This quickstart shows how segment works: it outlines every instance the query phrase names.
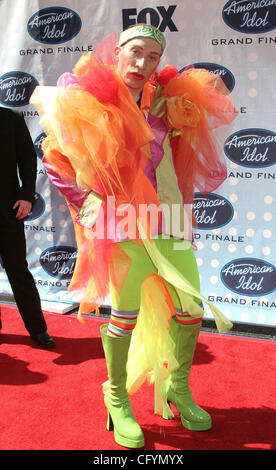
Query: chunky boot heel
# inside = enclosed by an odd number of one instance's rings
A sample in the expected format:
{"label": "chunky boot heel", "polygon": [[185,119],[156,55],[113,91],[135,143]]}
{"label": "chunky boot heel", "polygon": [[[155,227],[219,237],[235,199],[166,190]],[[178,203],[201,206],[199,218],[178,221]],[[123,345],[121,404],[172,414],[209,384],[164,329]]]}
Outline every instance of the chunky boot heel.
{"label": "chunky boot heel", "polygon": [[114,431],[114,426],[111,416],[109,412],[107,412],[107,423],[106,427],[107,431]]}

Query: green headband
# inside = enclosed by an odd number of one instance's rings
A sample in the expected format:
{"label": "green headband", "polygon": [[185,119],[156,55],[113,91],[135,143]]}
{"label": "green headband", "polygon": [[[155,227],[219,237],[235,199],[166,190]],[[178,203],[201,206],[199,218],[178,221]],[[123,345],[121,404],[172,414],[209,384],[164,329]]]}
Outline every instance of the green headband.
{"label": "green headband", "polygon": [[156,41],[160,44],[162,49],[162,54],[164,50],[166,45],[166,41],[164,35],[158,30],[150,25],[137,25],[125,30],[120,34],[119,41],[119,46],[123,45],[130,40],[139,37],[147,37],[152,39]]}

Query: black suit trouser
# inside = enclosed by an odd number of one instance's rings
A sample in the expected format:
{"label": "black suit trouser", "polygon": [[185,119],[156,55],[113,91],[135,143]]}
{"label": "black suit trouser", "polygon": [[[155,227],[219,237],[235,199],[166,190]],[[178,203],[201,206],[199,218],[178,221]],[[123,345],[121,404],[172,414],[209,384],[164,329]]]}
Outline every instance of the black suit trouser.
{"label": "black suit trouser", "polygon": [[16,222],[0,227],[0,255],[2,259],[3,265],[13,292],[14,297],[17,307],[22,318],[26,329],[32,335],[46,331],[47,327],[41,307],[40,297],[26,259],[26,242],[24,230],[24,224],[21,220]]}

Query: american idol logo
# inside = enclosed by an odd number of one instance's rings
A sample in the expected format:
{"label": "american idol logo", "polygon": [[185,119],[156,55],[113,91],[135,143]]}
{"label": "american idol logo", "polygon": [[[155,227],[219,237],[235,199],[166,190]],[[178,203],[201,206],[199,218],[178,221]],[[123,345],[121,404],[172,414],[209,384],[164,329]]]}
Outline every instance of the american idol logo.
{"label": "american idol logo", "polygon": [[275,0],[229,0],[225,5],[222,12],[222,17],[224,21],[230,28],[243,33],[252,33],[250,34],[264,33],[273,30],[276,26],[276,9]]}
{"label": "american idol logo", "polygon": [[41,216],[45,209],[45,202],[43,198],[40,194],[36,192],[35,195],[34,200],[31,211],[25,220],[29,220],[28,221],[36,219]]}
{"label": "american idol logo", "polygon": [[37,156],[41,161],[43,157],[42,147],[42,143],[46,137],[46,134],[43,132],[35,139],[34,144],[34,145]]}
{"label": "american idol logo", "polygon": [[180,73],[185,70],[190,69],[188,68],[204,69],[216,75],[220,76],[226,86],[230,92],[232,91],[235,85],[235,80],[234,76],[230,70],[223,66],[219,64],[213,63],[203,62],[199,62],[194,64],[187,66],[180,70]]}
{"label": "american idol logo", "polygon": [[255,296],[259,296],[271,293],[276,289],[276,268],[271,264],[261,259],[247,258],[242,259],[238,259],[231,261],[224,266],[221,271],[221,279],[223,283],[233,291],[242,295]]}
{"label": "american idol logo", "polygon": [[69,8],[61,7],[49,7],[38,11],[32,15],[28,22],[27,27],[28,32],[32,38],[41,43],[50,44],[56,44],[63,43],[70,40],[78,34],[81,28],[82,24],[81,20],[78,14]]}
{"label": "american idol logo", "polygon": [[44,270],[50,275],[57,278],[62,279],[69,279],[72,277],[76,260],[77,254],[76,248],[68,246],[54,246],[43,251],[40,256],[40,262]]}
{"label": "american idol logo", "polygon": [[238,131],[229,136],[224,145],[224,152],[230,160],[240,165],[247,167],[253,167],[258,168],[271,166],[276,163],[276,133],[265,129],[251,128],[253,129],[246,129]]}
{"label": "american idol logo", "polygon": [[194,214],[196,218],[197,222],[197,228],[202,229],[214,229],[225,225],[231,221],[234,212],[233,207],[228,200],[221,196],[214,193],[204,195],[200,193],[195,193],[193,205]]}
{"label": "american idol logo", "polygon": [[29,104],[29,100],[34,90],[38,84],[38,81],[31,75],[25,72],[17,71],[13,71],[5,74],[0,77],[0,103],[8,107],[15,107],[24,106]]}

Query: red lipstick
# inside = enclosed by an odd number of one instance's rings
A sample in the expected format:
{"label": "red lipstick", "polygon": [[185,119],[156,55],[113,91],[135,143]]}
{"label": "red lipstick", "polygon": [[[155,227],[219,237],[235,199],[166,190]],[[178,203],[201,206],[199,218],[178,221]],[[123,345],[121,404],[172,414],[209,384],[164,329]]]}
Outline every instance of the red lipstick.
{"label": "red lipstick", "polygon": [[137,80],[142,80],[144,79],[144,75],[143,74],[139,74],[139,73],[134,72],[132,73],[131,74],[132,78],[136,79]]}

